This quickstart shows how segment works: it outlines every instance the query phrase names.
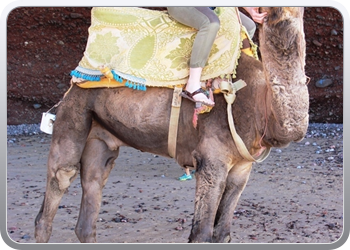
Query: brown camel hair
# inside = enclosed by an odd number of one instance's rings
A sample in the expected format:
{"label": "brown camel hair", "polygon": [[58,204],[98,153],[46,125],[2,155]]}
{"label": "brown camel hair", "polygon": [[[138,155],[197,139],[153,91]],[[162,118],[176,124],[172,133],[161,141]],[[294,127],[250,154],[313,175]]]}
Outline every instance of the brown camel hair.
{"label": "brown camel hair", "polygon": [[[172,94],[172,90],[165,88],[149,88],[146,92],[133,90],[128,88],[104,89],[82,89],[74,85],[58,109],[53,133],[48,162],[47,183],[44,201],[35,222],[35,236],[37,242],[48,242],[52,231],[52,222],[64,192],[80,172],[83,192],[79,217],[75,230],[76,234],[81,242],[96,242],[96,222],[98,217],[103,189],[121,146],[129,146],[141,150],[168,157],[167,143]],[[268,17],[259,29],[260,47],[262,58],[261,62],[244,54],[240,56],[236,79],[243,79],[248,85],[238,92],[232,110],[237,132],[241,137],[252,155],[260,148],[259,141],[265,147],[286,147],[290,142],[302,140],[307,130],[308,122],[308,93],[304,71],[305,61],[305,43],[303,29],[303,8],[269,7],[262,10],[268,12]],[[188,242],[229,242],[233,215],[236,204],[248,180],[253,163],[243,159],[239,154],[232,139],[227,121],[226,104],[224,96],[218,93],[215,97],[215,106],[210,113],[200,114],[196,130],[192,125],[193,103],[188,100],[183,100],[180,113],[176,155],[175,160],[182,166],[193,166],[196,170],[196,185],[193,223]],[[262,137],[266,127],[266,134]]]}

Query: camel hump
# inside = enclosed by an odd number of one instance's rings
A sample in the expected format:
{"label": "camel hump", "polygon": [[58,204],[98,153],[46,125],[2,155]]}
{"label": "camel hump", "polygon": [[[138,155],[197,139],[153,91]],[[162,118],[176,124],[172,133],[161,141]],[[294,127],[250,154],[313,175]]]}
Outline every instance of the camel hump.
{"label": "camel hump", "polygon": [[[166,11],[157,11],[144,8],[132,7],[96,7],[92,10],[91,25],[89,29],[89,35],[84,55],[76,69],[72,71],[71,75],[85,80],[98,82],[105,77],[101,70],[107,67],[115,80],[120,82],[124,82],[128,87],[145,89],[141,86],[168,87],[186,84],[189,73],[189,61],[193,43],[197,30],[181,24],[170,18]],[[207,65],[203,68],[202,81],[226,74],[235,74],[242,41],[242,29],[236,7],[215,8],[215,11],[221,21],[221,27],[211,51]]]}

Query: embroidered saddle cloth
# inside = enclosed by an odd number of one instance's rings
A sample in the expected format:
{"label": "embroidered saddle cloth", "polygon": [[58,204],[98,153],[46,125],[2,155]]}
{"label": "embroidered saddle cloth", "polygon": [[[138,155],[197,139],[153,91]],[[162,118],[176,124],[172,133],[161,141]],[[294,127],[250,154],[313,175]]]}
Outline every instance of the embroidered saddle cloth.
{"label": "embroidered saddle cloth", "polygon": [[[71,75],[88,81],[99,81],[105,77],[119,81],[142,90],[146,86],[168,87],[186,84],[189,73],[189,61],[193,44],[197,31],[174,20],[164,11],[157,11],[134,7],[93,7],[91,15],[91,25],[89,29],[89,35],[84,55],[76,69],[72,71]],[[211,52],[207,63],[202,72],[202,81],[219,76],[229,74],[235,75],[235,71],[241,51],[242,38],[246,31],[240,22],[237,7],[217,7],[215,11],[221,21],[221,26]],[[255,57],[257,58],[256,46],[251,42]]]}

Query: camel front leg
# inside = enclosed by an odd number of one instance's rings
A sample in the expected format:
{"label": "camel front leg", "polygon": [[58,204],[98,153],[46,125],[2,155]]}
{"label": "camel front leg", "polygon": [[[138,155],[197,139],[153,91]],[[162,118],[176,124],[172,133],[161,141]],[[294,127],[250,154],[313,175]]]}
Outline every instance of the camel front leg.
{"label": "camel front leg", "polygon": [[191,233],[189,237],[189,242],[193,243],[204,242],[212,242],[214,221],[221,197],[224,191],[228,169],[226,164],[213,157],[209,159],[195,152],[194,156],[196,163],[196,183],[195,204],[194,215]]}
{"label": "camel front leg", "polygon": [[102,196],[102,190],[106,183],[111,170],[113,169],[115,160],[118,156],[119,148],[113,151],[109,150],[107,145],[102,141],[98,139],[88,140],[82,156],[81,178],[81,182],[83,190],[81,205],[78,222],[75,229],[75,232],[79,240],[84,243],[96,243],[96,223],[98,218]]}
{"label": "camel front leg", "polygon": [[229,171],[226,183],[226,187],[219,206],[216,217],[215,221],[213,237],[213,242],[221,243],[225,242],[226,243],[231,241],[230,233],[234,211],[238,201],[245,187],[250,175],[252,164],[251,162],[242,162],[233,166],[233,168]]}

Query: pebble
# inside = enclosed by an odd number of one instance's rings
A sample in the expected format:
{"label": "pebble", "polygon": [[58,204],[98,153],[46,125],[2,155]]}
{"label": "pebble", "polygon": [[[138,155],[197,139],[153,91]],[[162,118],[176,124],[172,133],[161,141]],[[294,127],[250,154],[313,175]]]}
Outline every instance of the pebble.
{"label": "pebble", "polygon": [[317,81],[315,85],[317,86],[315,87],[324,88],[332,84],[334,82],[330,79],[321,79]]}
{"label": "pebble", "polygon": [[34,109],[39,109],[41,106],[41,104],[33,104]]}
{"label": "pebble", "polygon": [[73,19],[82,18],[84,17],[82,14],[78,13],[70,13],[70,17]]}
{"label": "pebble", "polygon": [[31,238],[30,235],[26,235],[28,234],[24,235],[23,234],[22,239],[30,239]]}
{"label": "pebble", "polygon": [[62,89],[66,87],[68,85],[61,83],[56,86],[58,89]]}
{"label": "pebble", "polygon": [[313,44],[319,47],[323,46],[321,45],[323,44],[316,40],[311,41],[313,42]]}
{"label": "pebble", "polygon": [[334,29],[331,30],[331,35],[336,35],[334,36],[338,35],[338,32]]}

